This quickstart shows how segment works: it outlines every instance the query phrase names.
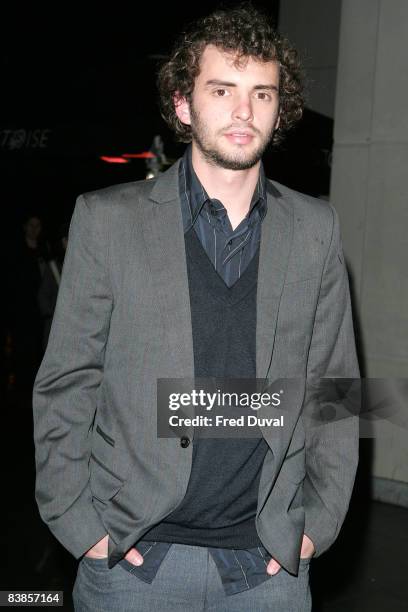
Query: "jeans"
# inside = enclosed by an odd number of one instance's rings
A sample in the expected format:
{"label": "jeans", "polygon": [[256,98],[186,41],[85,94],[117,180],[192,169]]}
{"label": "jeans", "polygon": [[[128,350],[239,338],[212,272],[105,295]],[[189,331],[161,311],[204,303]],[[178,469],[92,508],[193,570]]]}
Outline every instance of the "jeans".
{"label": "jeans", "polygon": [[282,568],[277,575],[257,586],[248,590],[228,596],[225,594],[217,568],[207,548],[203,547],[173,544],[163,561],[156,576],[151,584],[143,581],[118,563],[112,569],[108,568],[107,559],[94,559],[84,556],[80,561],[73,591],[74,608],[76,612],[115,612],[146,611],[153,612],[157,610],[195,612],[311,612],[311,598],[309,584],[309,560],[301,560],[297,578]]}

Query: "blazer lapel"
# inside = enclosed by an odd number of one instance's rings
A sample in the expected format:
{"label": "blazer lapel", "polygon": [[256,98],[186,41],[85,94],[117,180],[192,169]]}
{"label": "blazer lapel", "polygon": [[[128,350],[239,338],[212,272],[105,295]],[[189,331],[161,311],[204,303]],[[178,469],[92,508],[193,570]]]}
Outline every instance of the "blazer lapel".
{"label": "blazer lapel", "polygon": [[257,318],[256,339],[257,353],[256,357],[257,377],[264,378],[267,374],[273,350],[279,305],[287,270],[293,237],[293,210],[290,204],[272,184],[268,182],[267,206],[267,213],[262,224],[258,278],[257,301]]}
{"label": "blazer lapel", "polygon": [[[159,177],[150,195],[151,206],[144,206],[142,212],[142,229],[147,247],[147,257],[155,283],[159,305],[165,326],[171,358],[167,378],[194,378],[194,359],[190,302],[183,227],[178,187],[178,171],[179,161],[168,170]],[[187,414],[189,409],[184,408],[183,412]]]}
{"label": "blazer lapel", "polygon": [[[258,278],[257,299],[256,356],[257,379],[272,379],[269,370],[272,360],[280,301],[286,276],[293,238],[293,206],[280,193],[269,180],[267,186],[267,213],[262,225]],[[274,427],[267,426],[261,427],[262,433],[272,450],[278,451],[279,438]],[[271,417],[271,413],[266,406],[257,411],[259,416]]]}

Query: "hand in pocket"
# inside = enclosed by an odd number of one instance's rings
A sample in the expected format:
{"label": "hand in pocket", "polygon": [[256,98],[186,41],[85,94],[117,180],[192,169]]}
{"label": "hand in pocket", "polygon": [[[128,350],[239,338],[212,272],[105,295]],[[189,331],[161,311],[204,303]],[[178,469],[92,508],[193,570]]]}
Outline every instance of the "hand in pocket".
{"label": "hand in pocket", "polygon": [[[84,556],[95,559],[102,559],[108,557],[108,543],[109,535],[107,534],[90,549],[86,552]],[[137,566],[141,565],[143,562],[143,556],[138,552],[136,548],[132,547],[126,554],[124,558],[129,562]]]}
{"label": "hand in pocket", "polygon": [[91,548],[86,552],[84,556],[87,557],[97,559],[106,558],[108,555],[108,543],[109,535],[107,534]]}

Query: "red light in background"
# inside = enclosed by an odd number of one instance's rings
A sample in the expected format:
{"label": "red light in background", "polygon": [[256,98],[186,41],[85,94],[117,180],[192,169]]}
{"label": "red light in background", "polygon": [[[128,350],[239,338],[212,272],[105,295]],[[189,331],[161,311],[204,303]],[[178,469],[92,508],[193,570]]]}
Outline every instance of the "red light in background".
{"label": "red light in background", "polygon": [[100,156],[100,159],[108,163],[118,163],[122,164],[129,163],[129,160],[125,159],[122,157],[116,157],[104,156]]}
{"label": "red light in background", "polygon": [[147,159],[154,158],[157,156],[155,155],[149,151],[146,152],[138,153],[123,154],[122,157],[125,158],[142,158]]}

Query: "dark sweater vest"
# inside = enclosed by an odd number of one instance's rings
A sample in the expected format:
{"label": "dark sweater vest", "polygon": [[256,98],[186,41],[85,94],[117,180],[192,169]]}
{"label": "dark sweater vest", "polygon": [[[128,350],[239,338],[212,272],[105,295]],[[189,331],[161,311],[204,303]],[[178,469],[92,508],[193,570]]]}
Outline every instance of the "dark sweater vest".
{"label": "dark sweater vest", "polygon": [[[145,538],[151,540],[212,547],[245,549],[261,545],[255,526],[255,519],[260,473],[267,449],[267,445],[263,438],[202,438],[194,436],[192,469],[185,497],[179,506],[159,524],[146,534]],[[256,378],[256,297],[259,248],[240,279],[229,289],[211,263],[194,231],[190,230],[185,237],[192,321],[195,377],[241,378]]]}

